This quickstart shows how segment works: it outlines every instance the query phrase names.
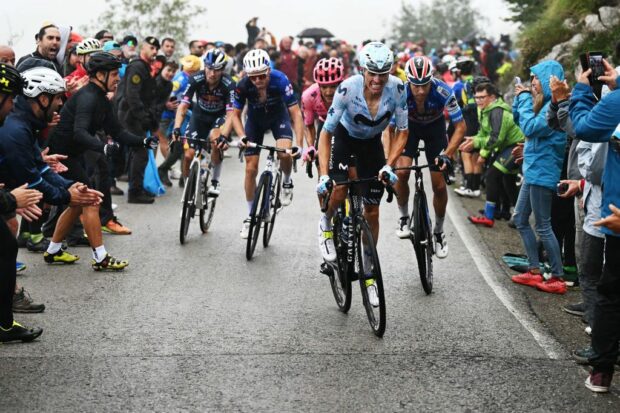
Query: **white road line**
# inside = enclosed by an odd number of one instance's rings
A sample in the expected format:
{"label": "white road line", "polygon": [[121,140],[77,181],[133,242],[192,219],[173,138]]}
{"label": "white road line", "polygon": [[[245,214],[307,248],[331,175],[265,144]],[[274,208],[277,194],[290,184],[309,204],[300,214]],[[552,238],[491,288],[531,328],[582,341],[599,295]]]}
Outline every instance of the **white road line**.
{"label": "white road line", "polygon": [[532,335],[535,340],[545,352],[549,358],[555,360],[563,358],[563,351],[561,345],[541,328],[538,321],[531,315],[521,311],[515,306],[508,290],[497,281],[493,275],[495,272],[483,252],[479,242],[471,234],[472,229],[463,214],[464,209],[459,210],[454,204],[457,200],[452,199],[448,204],[447,212],[453,225],[472,258],[483,278],[487,284],[505,307],[528,332]]}

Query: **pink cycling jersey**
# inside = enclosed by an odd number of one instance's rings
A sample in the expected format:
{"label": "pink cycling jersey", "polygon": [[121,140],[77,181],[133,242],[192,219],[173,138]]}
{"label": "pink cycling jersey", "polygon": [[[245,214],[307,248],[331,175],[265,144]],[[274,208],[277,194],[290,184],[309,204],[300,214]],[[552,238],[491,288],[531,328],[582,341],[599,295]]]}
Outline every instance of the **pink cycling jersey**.
{"label": "pink cycling jersey", "polygon": [[327,114],[327,110],[321,96],[319,85],[316,82],[302,93],[302,102],[304,122],[306,126],[312,125],[317,117],[319,121],[324,122]]}

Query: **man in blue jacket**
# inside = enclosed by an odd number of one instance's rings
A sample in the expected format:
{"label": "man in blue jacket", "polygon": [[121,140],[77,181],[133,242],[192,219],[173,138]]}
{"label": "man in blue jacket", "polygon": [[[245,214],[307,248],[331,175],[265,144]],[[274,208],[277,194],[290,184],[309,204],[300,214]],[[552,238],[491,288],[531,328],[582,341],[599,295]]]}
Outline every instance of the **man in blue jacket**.
{"label": "man in blue jacket", "polygon": [[605,392],[609,391],[618,354],[618,343],[620,338],[620,212],[616,207],[620,205],[620,91],[617,87],[620,81],[614,69],[608,62],[604,61],[606,75],[598,77],[613,91],[597,102],[588,78],[592,70],[582,73],[572,93],[569,110],[575,133],[584,141],[597,142],[609,142],[607,157],[603,177],[603,195],[601,213],[602,220],[597,222],[605,236],[605,262],[602,276],[598,284],[599,300],[596,304],[592,334],[592,345],[595,355],[589,361],[593,368],[585,384],[587,388],[595,392]]}

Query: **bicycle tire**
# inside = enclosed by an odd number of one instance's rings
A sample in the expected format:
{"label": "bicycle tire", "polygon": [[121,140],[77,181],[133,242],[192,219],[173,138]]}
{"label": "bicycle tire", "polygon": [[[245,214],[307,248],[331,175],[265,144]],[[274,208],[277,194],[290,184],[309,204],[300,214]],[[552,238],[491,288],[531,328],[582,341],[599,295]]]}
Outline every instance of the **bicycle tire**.
{"label": "bicycle tire", "polygon": [[280,206],[281,178],[281,172],[277,172],[274,183],[270,192],[269,207],[271,213],[269,221],[265,221],[265,226],[263,232],[263,247],[267,247],[269,243],[275,224],[277,213]]}
{"label": "bicycle tire", "polygon": [[180,227],[180,242],[182,245],[185,243],[188,231],[189,225],[195,211],[195,188],[198,171],[198,164],[194,163],[192,165],[185,183]]}
{"label": "bicycle tire", "polygon": [[433,249],[433,240],[430,225],[430,219],[428,213],[428,206],[425,195],[418,192],[414,196],[414,205],[412,214],[413,230],[412,242],[415,253],[418,266],[420,280],[424,291],[427,295],[431,294],[433,287],[433,267],[432,263]]}
{"label": "bicycle tire", "polygon": [[259,235],[264,213],[265,200],[269,190],[269,173],[263,173],[260,178],[259,183],[255,192],[255,195],[250,214],[250,225],[248,233],[248,237],[246,247],[246,258],[248,261],[252,259],[256,246]]}
{"label": "bicycle tire", "polygon": [[202,185],[201,192],[203,201],[203,208],[200,210],[199,217],[200,228],[203,234],[208,231],[212,221],[214,213],[217,197],[209,197],[208,193],[208,189],[210,180],[211,173],[211,169],[207,168],[205,172],[204,180]]}
{"label": "bicycle tire", "polygon": [[[378,337],[383,337],[386,326],[386,312],[384,291],[381,270],[377,252],[370,228],[365,220],[358,221],[357,235],[355,242],[355,259],[356,271],[359,278],[364,307],[365,307],[369,323],[374,334]],[[377,307],[371,306],[368,296],[366,281],[370,273],[374,281],[374,285],[376,286],[379,303]],[[367,248],[372,262],[370,269],[364,268],[363,259],[364,252],[363,248]],[[366,244],[361,240],[366,238]]]}
{"label": "bicycle tire", "polygon": [[334,217],[333,228],[333,238],[337,254],[337,260],[335,264],[328,264],[332,269],[332,275],[329,276],[330,284],[336,303],[340,311],[346,314],[350,310],[352,295],[352,287],[351,278],[349,274],[351,267],[347,262],[346,251],[346,245],[341,238],[341,231],[342,219],[344,215],[340,209]]}

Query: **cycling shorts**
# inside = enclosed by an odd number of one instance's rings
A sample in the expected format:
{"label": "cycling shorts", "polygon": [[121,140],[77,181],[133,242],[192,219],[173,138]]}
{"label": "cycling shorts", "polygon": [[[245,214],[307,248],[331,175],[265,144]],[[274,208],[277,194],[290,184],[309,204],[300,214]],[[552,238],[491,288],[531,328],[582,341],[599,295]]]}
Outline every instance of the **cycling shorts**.
{"label": "cycling shorts", "polygon": [[[265,131],[271,130],[275,140],[284,139],[293,140],[293,133],[290,120],[287,112],[283,111],[279,113],[269,116],[264,116],[248,114],[245,126],[245,133],[249,141],[258,144],[263,144]],[[258,148],[248,148],[244,151],[246,156],[258,155],[260,151]]]}
{"label": "cycling shorts", "polygon": [[189,123],[187,136],[193,140],[188,140],[189,147],[195,150],[199,144],[192,139],[198,139],[207,143],[201,145],[203,149],[207,149],[210,135],[212,129],[221,127],[225,122],[225,116],[216,116],[200,117],[192,116]]}
{"label": "cycling shorts", "polygon": [[441,152],[447,148],[448,142],[445,119],[444,121],[443,117],[429,124],[419,124],[412,122],[409,123],[409,134],[407,143],[402,153],[403,156],[414,158],[421,139],[425,142],[425,154],[427,162],[430,166],[429,169],[435,172],[439,172],[440,168],[435,165],[435,159]]}
{"label": "cycling shorts", "polygon": [[[381,137],[381,133],[370,139],[358,139],[351,137],[346,128],[339,122],[332,138],[331,149],[331,153],[329,165],[329,177],[336,181],[345,181],[349,179],[349,167],[356,167],[358,178],[363,179],[377,176],[379,171],[385,164],[385,159]],[[384,191],[384,185],[377,180],[377,181],[364,184],[358,187],[361,195],[365,204],[374,205],[379,205]]]}

